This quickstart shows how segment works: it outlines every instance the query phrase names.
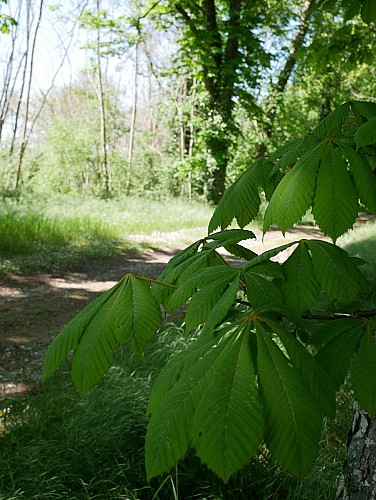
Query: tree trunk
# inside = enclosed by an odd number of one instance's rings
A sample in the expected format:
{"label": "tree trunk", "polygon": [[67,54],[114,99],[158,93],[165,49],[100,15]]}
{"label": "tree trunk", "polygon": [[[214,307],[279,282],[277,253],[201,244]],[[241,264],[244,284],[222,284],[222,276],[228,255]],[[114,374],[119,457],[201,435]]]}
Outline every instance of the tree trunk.
{"label": "tree trunk", "polygon": [[27,1],[26,8],[26,30],[25,51],[21,60],[23,60],[23,64],[21,86],[19,92],[18,100],[16,109],[15,113],[13,131],[9,154],[11,157],[13,154],[16,142],[20,116],[21,109],[21,105],[23,101],[23,96],[26,84],[26,78],[28,65],[30,44],[31,24],[30,20],[31,16],[30,9],[31,11],[31,4],[30,0]]}
{"label": "tree trunk", "polygon": [[134,63],[133,84],[132,111],[129,136],[128,161],[128,169],[125,189],[127,194],[129,194],[131,184],[133,161],[134,144],[136,123],[137,112],[138,90],[138,81],[139,59],[139,52],[140,34],[139,32],[135,44],[135,56]]}
{"label": "tree trunk", "polygon": [[[103,184],[103,188],[105,192],[110,192],[110,178],[108,166],[107,149],[107,129],[104,94],[102,72],[102,65],[100,48],[101,48],[101,38],[100,26],[98,26],[97,31],[96,49],[98,82],[98,96],[99,102],[100,124],[101,146],[101,160]],[[100,1],[96,1],[97,16],[99,20],[100,14]]]}
{"label": "tree trunk", "polygon": [[352,427],[349,432],[347,444],[347,456],[336,497],[336,500],[374,500],[376,497],[376,418],[370,418],[359,406],[357,402],[354,403],[355,412]]}
{"label": "tree trunk", "polygon": [[212,158],[212,164],[209,165],[207,169],[207,194],[206,196],[208,201],[216,205],[220,202],[225,190],[227,170],[228,160],[228,140],[224,137],[209,137],[207,141],[208,148]]}
{"label": "tree trunk", "polygon": [[22,136],[22,139],[20,147],[18,164],[16,174],[15,186],[15,190],[18,190],[21,180],[21,173],[23,164],[24,156],[26,150],[27,142],[27,133],[29,121],[30,98],[31,92],[31,86],[33,77],[34,61],[35,52],[36,44],[37,37],[41,22],[43,9],[43,0],[40,0],[39,11],[38,17],[31,46],[30,60],[29,73],[26,98],[25,113]]}

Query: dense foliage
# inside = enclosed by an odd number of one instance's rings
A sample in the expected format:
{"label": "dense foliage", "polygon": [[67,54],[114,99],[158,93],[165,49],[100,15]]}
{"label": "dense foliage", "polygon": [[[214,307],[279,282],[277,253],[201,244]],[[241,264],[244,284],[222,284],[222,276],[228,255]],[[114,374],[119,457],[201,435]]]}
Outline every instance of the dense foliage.
{"label": "dense foliage", "polygon": [[[161,325],[160,304],[166,311],[173,311],[188,302],[185,323],[186,332],[195,338],[188,348],[172,358],[155,383],[149,402],[150,419],[146,439],[146,465],[149,478],[167,471],[192,447],[203,461],[226,481],[255,455],[263,442],[278,463],[297,476],[305,476],[316,457],[324,416],[334,417],[337,391],[343,383],[351,363],[352,386],[359,402],[370,415],[376,415],[375,369],[376,349],[373,338],[375,312],[363,311],[364,296],[373,289],[361,271],[363,262],[328,241],[306,239],[286,244],[258,255],[240,242],[254,238],[253,233],[243,228],[256,217],[260,206],[259,190],[264,191],[269,201],[264,224],[265,232],[275,223],[284,232],[298,222],[310,206],[322,231],[334,241],[354,224],[360,206],[376,212],[376,179],[373,173],[373,157],[376,140],[376,103],[353,101],[343,104],[300,140],[288,143],[264,160],[258,160],[229,188],[212,217],[207,237],[194,243],[172,259],[157,281],[134,275],[127,275],[114,287],[86,307],[53,341],[45,359],[44,378],[48,377],[73,349],[72,377],[79,391],[84,393],[100,380],[111,364],[117,344],[123,344],[140,356]],[[219,251],[220,247],[243,260],[241,267],[233,267]],[[241,229],[227,229],[235,218]],[[288,249],[288,257],[277,260]]]}
{"label": "dense foliage", "polygon": [[[368,22],[374,21],[374,3],[307,0],[252,2],[228,0],[137,2],[92,2],[55,5],[49,9],[21,0],[6,2],[17,21],[1,39],[4,44],[0,64],[3,85],[0,97],[0,129],[2,174],[0,180],[0,193],[18,191],[85,193],[107,196],[136,195],[203,197],[218,203],[226,187],[257,158],[302,134],[344,101],[371,98],[375,91],[373,72],[376,37],[372,25],[366,25],[358,13]],[[40,52],[43,45],[42,30],[44,21],[60,34],[58,49],[65,54],[61,60],[56,56],[56,71],[41,91],[37,82]],[[66,72],[66,61],[76,42],[74,59],[84,51],[86,62],[84,68],[75,68],[70,78],[60,78],[60,66]]]}

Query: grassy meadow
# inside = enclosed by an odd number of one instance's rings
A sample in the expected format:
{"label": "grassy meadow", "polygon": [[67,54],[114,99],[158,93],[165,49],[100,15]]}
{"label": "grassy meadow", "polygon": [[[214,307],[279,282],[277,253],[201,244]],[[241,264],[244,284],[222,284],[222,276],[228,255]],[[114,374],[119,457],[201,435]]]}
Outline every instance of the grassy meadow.
{"label": "grassy meadow", "polygon": [[108,199],[82,198],[56,194],[51,197],[24,197],[19,200],[10,198],[0,199],[0,273],[54,267],[61,267],[88,257],[107,257],[114,253],[126,251],[136,251],[149,247],[160,248],[172,246],[183,246],[204,235],[212,210],[207,204],[176,199],[156,201],[136,198]]}
{"label": "grassy meadow", "polygon": [[[351,390],[345,387],[338,395],[338,411],[335,420],[327,420],[321,442],[321,453],[313,469],[303,481],[298,481],[275,465],[265,450],[225,485],[190,452],[172,473],[147,484],[144,466],[144,438],[146,430],[146,406],[154,379],[172,354],[185,347],[189,340],[178,325],[167,324],[149,348],[143,363],[124,350],[119,351],[114,364],[102,382],[83,398],[79,397],[69,378],[69,366],[65,367],[33,394],[12,397],[0,402],[0,500],[100,499],[105,500],[208,499],[259,499],[322,500],[334,498],[337,484],[345,454],[346,435],[352,419]],[[113,253],[140,249],[144,247],[183,246],[204,235],[212,209],[207,205],[176,200],[148,201],[138,199],[110,200],[81,199],[57,196],[52,199],[3,200],[0,204],[0,262],[2,272],[21,271],[54,265],[61,266],[89,257],[105,257]],[[338,242],[351,253],[368,261],[365,268],[376,284],[376,256],[373,250],[376,233],[376,224],[368,223],[359,226]]]}

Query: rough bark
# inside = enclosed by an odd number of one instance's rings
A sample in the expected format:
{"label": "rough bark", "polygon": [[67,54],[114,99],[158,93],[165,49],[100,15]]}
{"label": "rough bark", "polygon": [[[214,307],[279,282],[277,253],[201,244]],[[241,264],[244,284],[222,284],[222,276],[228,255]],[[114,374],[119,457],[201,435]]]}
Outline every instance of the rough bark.
{"label": "rough bark", "polygon": [[353,423],[348,435],[347,448],[347,457],[345,463],[343,472],[337,492],[336,500],[374,500],[376,497],[376,418],[370,418],[355,402],[354,406],[355,410]]}

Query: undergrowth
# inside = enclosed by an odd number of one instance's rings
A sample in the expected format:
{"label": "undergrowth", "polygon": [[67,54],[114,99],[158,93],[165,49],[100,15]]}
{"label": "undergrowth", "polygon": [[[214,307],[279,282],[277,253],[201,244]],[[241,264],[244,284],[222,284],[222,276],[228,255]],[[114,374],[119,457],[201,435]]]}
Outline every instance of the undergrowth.
{"label": "undergrowth", "polygon": [[304,481],[298,481],[275,465],[265,450],[261,449],[259,457],[225,484],[209,470],[190,452],[170,474],[147,483],[144,467],[144,440],[146,429],[146,407],[152,384],[157,374],[170,356],[184,347],[192,340],[185,337],[181,328],[170,324],[149,348],[143,363],[125,351],[119,352],[115,363],[102,383],[81,399],[72,385],[66,367],[34,394],[24,398],[18,397],[3,402],[2,433],[0,439],[0,496],[1,500],[22,499],[130,499],[151,500],[194,499],[328,499],[333,497],[344,456],[343,443],[351,418],[348,411],[350,394],[343,392],[340,396],[344,401],[335,421],[328,421],[322,439],[322,452],[314,468]]}

